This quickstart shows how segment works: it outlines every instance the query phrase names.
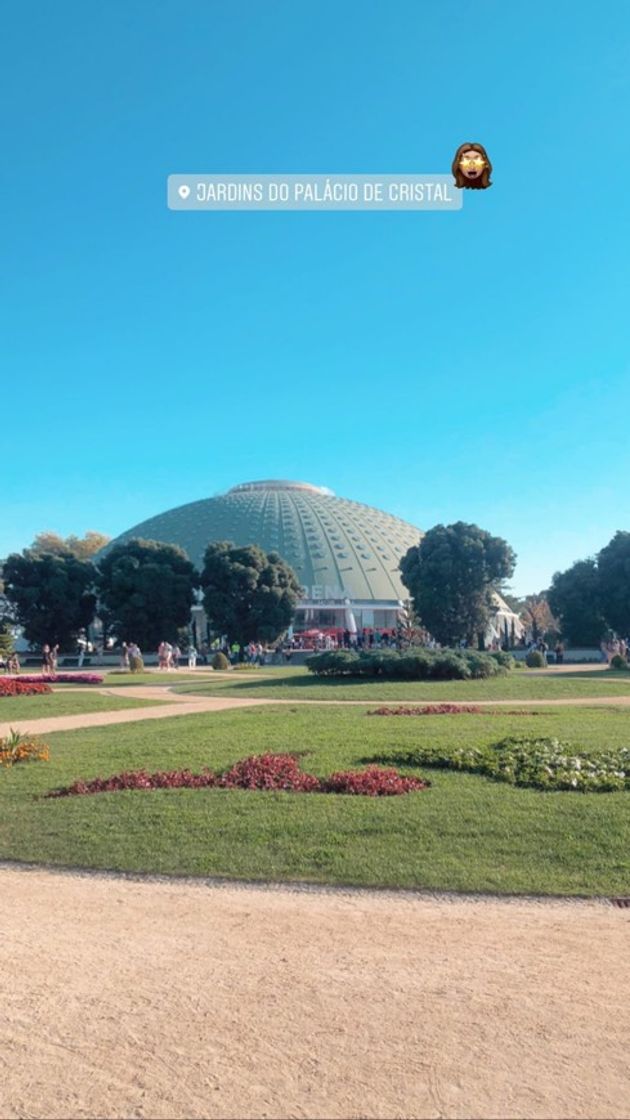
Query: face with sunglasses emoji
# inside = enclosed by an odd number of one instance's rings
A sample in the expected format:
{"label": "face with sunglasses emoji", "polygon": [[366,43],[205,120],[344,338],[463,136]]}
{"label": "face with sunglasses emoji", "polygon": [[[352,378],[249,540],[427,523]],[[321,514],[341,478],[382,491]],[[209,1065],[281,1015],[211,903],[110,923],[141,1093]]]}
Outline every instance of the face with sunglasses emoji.
{"label": "face with sunglasses emoji", "polygon": [[485,189],[491,185],[490,175],[492,171],[492,165],[482,144],[468,142],[460,145],[456,153],[452,165],[452,171],[455,179],[455,183],[458,188],[471,189]]}

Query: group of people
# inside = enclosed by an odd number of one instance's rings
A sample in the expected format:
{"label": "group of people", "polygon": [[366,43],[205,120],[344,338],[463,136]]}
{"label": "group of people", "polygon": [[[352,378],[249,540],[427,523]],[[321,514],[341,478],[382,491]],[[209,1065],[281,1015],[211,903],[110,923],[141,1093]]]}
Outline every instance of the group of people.
{"label": "group of people", "polygon": [[251,641],[245,648],[245,657],[247,662],[254,664],[263,665],[265,661],[265,650],[262,644],[263,643]]}
{"label": "group of people", "polygon": [[9,674],[19,674],[20,670],[20,662],[19,657],[16,651],[14,651],[8,655],[5,662],[0,661],[0,665],[4,666]]}
{"label": "group of people", "polygon": [[41,669],[42,675],[55,676],[57,672],[59,649],[58,643],[51,647],[47,642],[42,648],[42,662]]}
{"label": "group of people", "polygon": [[399,643],[399,637],[396,630],[386,631],[377,631],[365,629],[354,633],[346,629],[344,630],[324,632],[316,635],[297,635],[290,639],[285,640],[282,647],[283,651],[308,650],[326,651],[340,649],[370,649],[382,647],[395,648]]}
{"label": "group of people", "polygon": [[137,643],[133,642],[129,643],[123,642],[121,648],[120,666],[123,671],[130,671],[137,672],[142,670],[143,664],[142,653]]}
{"label": "group of people", "polygon": [[602,659],[609,664],[614,656],[620,656],[627,660],[630,647],[630,639],[627,640],[616,638],[610,640],[601,642]]}
{"label": "group of people", "polygon": [[[178,670],[182,652],[177,644],[173,645],[166,641],[162,641],[158,648],[158,670],[163,671]],[[196,648],[191,644],[188,649],[187,654],[189,668],[196,668],[198,654]]]}

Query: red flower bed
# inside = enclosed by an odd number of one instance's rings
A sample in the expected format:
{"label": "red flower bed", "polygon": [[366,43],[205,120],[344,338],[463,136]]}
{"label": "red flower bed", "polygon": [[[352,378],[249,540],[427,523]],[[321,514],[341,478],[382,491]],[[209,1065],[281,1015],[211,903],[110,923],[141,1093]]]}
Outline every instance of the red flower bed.
{"label": "red flower bed", "polygon": [[51,683],[92,684],[102,684],[104,679],[102,675],[91,673],[81,673],[62,672],[54,675],[30,674],[21,674],[19,680],[29,683],[37,683],[43,680]]}
{"label": "red flower bed", "polygon": [[303,792],[317,791],[320,786],[319,780],[314,776],[301,771],[296,757],[291,754],[266,754],[259,756],[251,756],[237,763],[219,779],[218,784],[225,788],[233,788],[275,790],[287,790]]}
{"label": "red flower bed", "polygon": [[494,709],[473,705],[443,703],[416,707],[407,707],[403,706],[393,707],[383,707],[367,712],[368,715],[389,716],[413,716],[455,714],[515,715],[524,716],[541,714],[528,710],[520,710]]}
{"label": "red flower bed", "polygon": [[0,678],[0,697],[7,696],[33,695],[40,694],[51,693],[52,690],[49,685],[38,680],[31,682],[22,678]]}
{"label": "red flower bed", "polygon": [[71,785],[50,792],[47,797],[59,797],[73,795],[80,795],[127,790],[170,788],[203,788],[216,786],[216,776],[211,770],[205,770],[199,774],[195,774],[188,770],[161,771],[150,773],[144,770],[126,772],[106,778],[97,778],[87,781],[78,780]]}
{"label": "red flower bed", "polygon": [[371,796],[388,796],[401,795],[416,790],[426,789],[430,783],[426,780],[402,776],[394,768],[385,768],[374,765],[362,770],[338,772],[333,774],[322,782],[322,791],[344,794]]}
{"label": "red flower bed", "polygon": [[87,781],[78,780],[71,785],[48,793],[48,797],[92,794],[125,790],[150,790],[164,788],[201,788],[216,787],[228,789],[269,790],[280,790],[305,793],[312,792],[339,793],[372,796],[393,796],[427,788],[430,783],[421,779],[402,777],[396,770],[372,766],[365,770],[340,772],[322,781],[313,775],[302,772],[296,756],[291,754],[268,754],[245,758],[220,777],[207,769],[197,775],[188,770],[148,772],[144,770],[126,772],[106,778],[97,778]]}
{"label": "red flower bed", "polygon": [[485,709],[474,705],[458,705],[446,703],[421,706],[423,707],[407,707],[403,706],[393,707],[383,707],[368,712],[367,715],[392,716],[403,716],[457,714],[463,713],[470,714],[481,714]]}

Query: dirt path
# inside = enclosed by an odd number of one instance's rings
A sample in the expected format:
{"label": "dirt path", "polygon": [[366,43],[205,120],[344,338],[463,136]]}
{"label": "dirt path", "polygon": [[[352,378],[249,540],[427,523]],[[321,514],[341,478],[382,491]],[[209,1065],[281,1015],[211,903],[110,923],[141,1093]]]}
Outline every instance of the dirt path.
{"label": "dirt path", "polygon": [[314,893],[181,883],[132,882],[121,879],[3,868],[0,872],[2,953],[0,969],[0,1041],[4,1070],[0,1083],[0,1115],[5,1118],[210,1118],[263,1117],[626,1118],[630,1094],[626,1044],[630,1033],[630,973],[626,967],[630,915],[600,903],[584,904],[449,900],[363,893]]}
{"label": "dirt path", "polygon": [[[133,686],[94,688],[102,695],[130,697],[161,702],[153,709],[148,707],[48,717],[41,719],[11,720],[0,724],[0,738],[13,730],[39,735],[84,728],[149,720],[273,704],[294,707],[303,705],[328,706],[419,706],[431,702],[425,699],[401,700],[336,700],[253,698],[226,696],[207,697],[175,693],[163,686]],[[475,706],[516,708],[581,706],[630,707],[630,695],[601,697],[527,700],[472,700],[452,701],[447,702],[461,707],[474,702]]]}

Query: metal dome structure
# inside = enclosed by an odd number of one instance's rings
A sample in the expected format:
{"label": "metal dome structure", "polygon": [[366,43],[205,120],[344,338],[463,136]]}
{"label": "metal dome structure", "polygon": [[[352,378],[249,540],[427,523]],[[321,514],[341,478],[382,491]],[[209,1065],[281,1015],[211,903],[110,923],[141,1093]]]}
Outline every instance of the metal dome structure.
{"label": "metal dome structure", "polygon": [[398,563],[410,546],[420,543],[421,531],[407,522],[375,508],[336,496],[330,489],[303,482],[283,480],[268,480],[243,483],[221,495],[184,505],[145,521],[119,536],[111,545],[139,537],[180,545],[198,568],[202,565],[205,547],[212,541],[228,540],[239,546],[256,544],[268,552],[277,551],[294,569],[305,591],[297,616],[296,628],[335,626],[387,628],[395,626],[398,613],[408,594],[400,579]]}

